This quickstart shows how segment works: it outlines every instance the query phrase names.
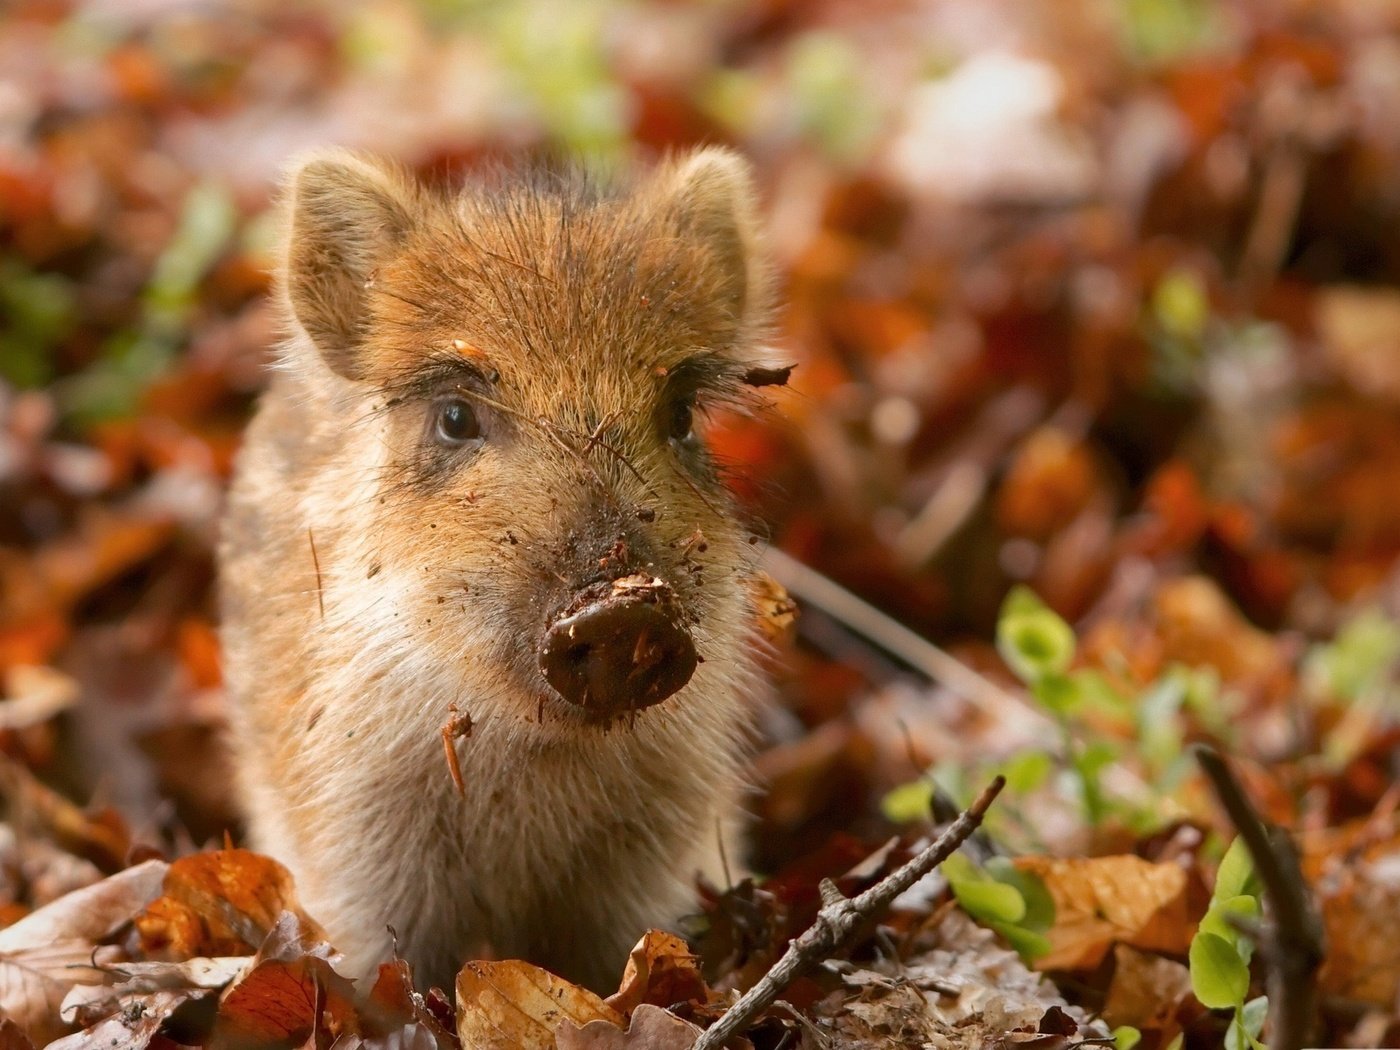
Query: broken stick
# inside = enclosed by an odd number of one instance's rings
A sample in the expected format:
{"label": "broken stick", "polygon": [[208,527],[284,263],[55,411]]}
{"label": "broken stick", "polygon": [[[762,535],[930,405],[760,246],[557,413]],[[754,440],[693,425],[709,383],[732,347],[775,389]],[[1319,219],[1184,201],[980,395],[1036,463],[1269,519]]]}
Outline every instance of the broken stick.
{"label": "broken stick", "polygon": [[781,959],[717,1021],[700,1036],[692,1050],[718,1050],[772,1004],[793,980],[838,950],[862,924],[885,910],[900,895],[949,857],[981,824],[984,814],[1005,785],[1004,777],[998,776],[946,831],[901,867],[854,898],[846,898],[829,878],[819,884],[823,903],[813,925],[791,942]]}

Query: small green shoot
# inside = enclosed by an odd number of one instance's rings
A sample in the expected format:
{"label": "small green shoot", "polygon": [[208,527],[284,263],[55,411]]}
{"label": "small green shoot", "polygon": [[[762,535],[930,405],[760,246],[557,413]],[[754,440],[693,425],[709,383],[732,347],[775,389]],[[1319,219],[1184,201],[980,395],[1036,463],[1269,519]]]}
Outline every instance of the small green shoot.
{"label": "small green shoot", "polygon": [[1246,1002],[1250,985],[1250,963],[1254,947],[1252,941],[1240,928],[1241,923],[1257,921],[1261,913],[1261,887],[1253,869],[1252,861],[1242,839],[1236,838],[1222,858],[1210,905],[1189,948],[1189,966],[1193,992],[1201,1003],[1211,1009],[1227,1009],[1233,1011],[1225,1046],[1237,1050],[1264,1050],[1257,1039],[1267,1012],[1267,1001],[1263,996]]}

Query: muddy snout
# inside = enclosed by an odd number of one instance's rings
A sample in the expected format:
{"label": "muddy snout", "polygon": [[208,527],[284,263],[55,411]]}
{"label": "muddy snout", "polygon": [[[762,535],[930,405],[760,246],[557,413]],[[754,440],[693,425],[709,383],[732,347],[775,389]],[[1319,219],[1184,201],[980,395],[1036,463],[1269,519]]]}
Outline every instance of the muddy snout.
{"label": "muddy snout", "polygon": [[540,652],[540,667],[548,683],[564,699],[600,718],[610,718],[658,704],[682,688],[690,680],[699,659],[672,588],[661,579],[639,573],[593,585],[580,592],[546,629]]}

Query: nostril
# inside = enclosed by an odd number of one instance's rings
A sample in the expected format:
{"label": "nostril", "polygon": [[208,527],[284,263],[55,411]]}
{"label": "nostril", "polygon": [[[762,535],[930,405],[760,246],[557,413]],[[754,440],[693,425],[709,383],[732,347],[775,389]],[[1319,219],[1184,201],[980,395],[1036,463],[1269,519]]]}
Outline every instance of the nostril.
{"label": "nostril", "polygon": [[671,590],[661,579],[632,576],[587,588],[546,631],[539,653],[541,672],[560,697],[604,718],[654,705],[674,694],[688,682],[699,660]]}

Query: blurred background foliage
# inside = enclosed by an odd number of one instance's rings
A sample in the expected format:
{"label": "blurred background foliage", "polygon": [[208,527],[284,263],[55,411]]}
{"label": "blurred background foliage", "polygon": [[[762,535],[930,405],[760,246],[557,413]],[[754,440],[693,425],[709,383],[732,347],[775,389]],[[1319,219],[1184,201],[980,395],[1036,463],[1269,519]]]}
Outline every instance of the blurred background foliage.
{"label": "blurred background foliage", "polygon": [[[6,729],[6,750],[84,798],[95,788],[132,818],[197,840],[235,822],[217,767],[221,717],[211,556],[222,486],[280,328],[266,295],[276,248],[275,185],[290,154],[329,141],[391,154],[434,181],[522,154],[619,172],[695,142],[733,143],[755,161],[786,303],[775,352],[798,367],[767,417],[709,421],[745,508],[784,551],[951,653],[983,683],[970,691],[930,682],[880,624],[853,630],[844,604],[806,598],[798,647],[779,660],[780,693],[757,764],[760,868],[830,845],[833,832],[875,836],[974,790],[993,768],[1012,775],[1011,800],[993,812],[993,831],[1016,850],[1163,853],[1193,828],[1200,843],[1216,818],[1183,746],[1201,738],[1230,748],[1271,818],[1319,835],[1394,812],[1400,721],[1394,671],[1400,644],[1400,6],[1388,0],[561,0],[314,3],[291,0],[11,0],[0,13],[0,655],[10,696],[32,688],[34,666],[57,668],[77,686],[61,727]],[[1367,961],[1395,977],[1400,961]]]}

